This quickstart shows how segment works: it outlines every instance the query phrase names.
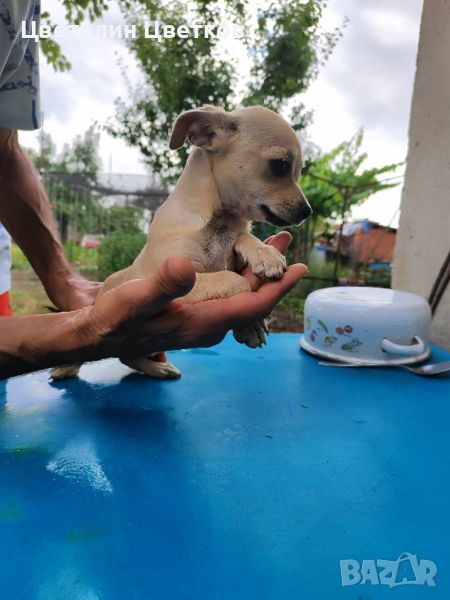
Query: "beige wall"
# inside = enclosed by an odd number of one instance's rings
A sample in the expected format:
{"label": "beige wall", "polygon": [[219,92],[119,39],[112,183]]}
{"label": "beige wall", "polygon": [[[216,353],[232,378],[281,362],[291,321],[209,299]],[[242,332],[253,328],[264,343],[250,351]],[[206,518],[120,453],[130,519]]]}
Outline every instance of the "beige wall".
{"label": "beige wall", "polygon": [[[401,214],[393,265],[393,287],[412,292],[428,297],[435,279],[450,247],[450,0],[425,0],[422,18],[419,47],[410,122],[409,143],[405,183],[402,195]],[[450,349],[450,287],[442,298],[433,321],[432,340]]]}

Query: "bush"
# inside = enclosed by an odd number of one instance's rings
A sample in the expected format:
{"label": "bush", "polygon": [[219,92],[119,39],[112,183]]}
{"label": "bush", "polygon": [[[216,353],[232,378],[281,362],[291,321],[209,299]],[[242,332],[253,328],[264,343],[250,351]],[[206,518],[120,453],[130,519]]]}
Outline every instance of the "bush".
{"label": "bush", "polygon": [[127,267],[131,264],[145,244],[147,235],[140,233],[124,233],[116,232],[104,238],[98,252],[98,269],[100,278],[104,279],[113,273]]}
{"label": "bush", "polygon": [[79,244],[71,240],[69,240],[64,246],[67,257],[75,266],[77,270],[87,271],[85,270],[94,271],[97,269],[98,253],[98,249],[94,248],[90,248],[88,249],[83,247]]}
{"label": "bush", "polygon": [[[309,267],[309,275],[302,279],[300,281],[286,297],[282,298],[281,305],[286,307],[295,309],[302,313],[305,300],[309,294],[316,290],[333,286],[333,282],[324,278],[332,279],[334,272],[334,263],[326,263],[322,265],[315,265],[313,262]],[[352,273],[351,268],[339,266],[338,277],[351,277]],[[315,279],[315,277],[324,279]]]}
{"label": "bush", "polygon": [[11,249],[12,269],[19,270],[30,270],[31,266],[22,251],[17,245],[13,243]]}

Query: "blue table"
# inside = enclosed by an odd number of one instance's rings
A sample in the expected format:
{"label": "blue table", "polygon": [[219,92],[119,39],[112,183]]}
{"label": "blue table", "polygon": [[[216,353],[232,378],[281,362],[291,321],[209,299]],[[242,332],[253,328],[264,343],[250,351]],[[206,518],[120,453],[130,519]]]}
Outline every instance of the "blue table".
{"label": "blue table", "polygon": [[[253,351],[238,345],[229,337],[215,349],[174,352],[170,358],[184,372],[180,381],[158,382],[133,373],[114,359],[84,366],[79,380],[49,384],[46,371],[0,382],[0,598],[9,600],[148,599],[302,599],[309,600],[450,598],[450,378],[426,380],[400,370],[334,369],[319,366],[317,360],[299,351],[296,334],[271,334],[267,348]],[[394,587],[369,583],[342,586],[340,560],[393,560],[407,552],[437,563],[436,587],[410,584]],[[397,578],[410,580],[411,560],[401,560]],[[450,359],[447,352],[434,348],[433,360]]]}

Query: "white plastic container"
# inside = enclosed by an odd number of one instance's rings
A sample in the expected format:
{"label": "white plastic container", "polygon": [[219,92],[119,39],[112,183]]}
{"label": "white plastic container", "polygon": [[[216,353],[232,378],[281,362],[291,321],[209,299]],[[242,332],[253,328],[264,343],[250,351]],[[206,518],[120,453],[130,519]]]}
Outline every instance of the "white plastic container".
{"label": "white plastic container", "polygon": [[406,292],[382,288],[362,287],[334,287],[315,291],[307,297],[304,309],[304,334],[301,339],[301,347],[312,354],[328,360],[344,361],[356,364],[369,362],[375,364],[411,364],[423,361],[430,356],[429,337],[431,322],[431,310],[426,300],[420,296]]}

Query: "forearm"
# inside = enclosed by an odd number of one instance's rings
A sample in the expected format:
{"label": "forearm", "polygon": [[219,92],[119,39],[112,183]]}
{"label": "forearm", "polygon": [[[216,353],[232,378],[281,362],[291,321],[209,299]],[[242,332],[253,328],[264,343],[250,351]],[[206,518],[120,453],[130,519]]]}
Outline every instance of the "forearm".
{"label": "forearm", "polygon": [[46,193],[31,162],[19,145],[16,131],[0,128],[0,188],[1,192],[0,211],[0,220],[26,255],[31,264],[48,291],[54,287],[56,281],[63,280],[72,270],[65,256],[48,200]]}
{"label": "forearm", "polygon": [[0,318],[0,379],[4,379],[12,376],[58,365],[89,360],[102,357],[101,348],[94,338],[83,331],[84,310],[65,313]]}

